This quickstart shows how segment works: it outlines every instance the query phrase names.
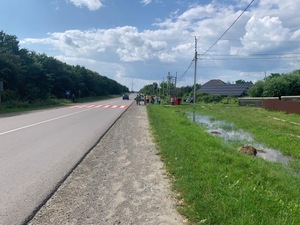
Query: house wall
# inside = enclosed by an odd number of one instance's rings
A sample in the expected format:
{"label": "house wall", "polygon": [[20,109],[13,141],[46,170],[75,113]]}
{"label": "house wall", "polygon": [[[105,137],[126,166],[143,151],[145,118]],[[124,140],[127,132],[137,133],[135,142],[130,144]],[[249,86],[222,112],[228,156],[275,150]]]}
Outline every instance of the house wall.
{"label": "house wall", "polygon": [[270,99],[264,99],[263,102],[263,108],[272,110],[288,112],[289,113],[293,113],[300,114],[300,101],[285,101]]}

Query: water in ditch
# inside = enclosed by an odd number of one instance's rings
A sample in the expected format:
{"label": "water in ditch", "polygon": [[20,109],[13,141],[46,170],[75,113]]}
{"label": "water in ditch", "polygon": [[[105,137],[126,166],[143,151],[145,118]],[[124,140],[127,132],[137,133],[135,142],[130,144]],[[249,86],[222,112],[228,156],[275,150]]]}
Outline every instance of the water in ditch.
{"label": "water in ditch", "polygon": [[255,142],[251,134],[241,129],[238,129],[234,124],[225,121],[215,120],[211,117],[197,114],[193,113],[187,113],[189,119],[202,125],[206,128],[207,132],[215,136],[219,136],[227,143],[243,143],[243,145],[250,145],[259,150],[258,151],[256,156],[264,159],[269,161],[276,162],[286,165],[288,165],[290,158],[284,155],[279,151],[274,149],[268,148],[262,144]]}

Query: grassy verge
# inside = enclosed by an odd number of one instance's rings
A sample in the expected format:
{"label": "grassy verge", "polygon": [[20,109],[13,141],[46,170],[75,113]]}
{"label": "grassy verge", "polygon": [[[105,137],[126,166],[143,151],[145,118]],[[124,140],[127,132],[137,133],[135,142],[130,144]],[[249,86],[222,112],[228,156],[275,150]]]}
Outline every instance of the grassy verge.
{"label": "grassy verge", "polygon": [[217,119],[225,120],[233,123],[240,128],[249,131],[254,137],[257,142],[262,142],[272,148],[281,150],[284,154],[300,159],[300,147],[299,143],[300,131],[300,116],[295,114],[289,114],[282,112],[270,111],[257,107],[240,107],[236,105],[212,104],[204,104],[202,105],[197,105],[196,112],[203,114],[212,116]]}
{"label": "grassy verge", "polygon": [[33,103],[17,101],[6,102],[4,103],[0,103],[0,114],[12,113],[28,111],[41,109],[54,107],[61,106],[65,105],[70,104],[70,101],[66,100],[50,99],[48,100],[35,102]]}
{"label": "grassy verge", "polygon": [[[188,106],[170,107],[151,105],[147,108],[151,126],[162,157],[173,180],[173,187],[181,196],[179,211],[187,217],[192,224],[244,224],[300,224],[300,177],[295,175],[279,164],[269,162],[259,158],[250,157],[237,152],[233,146],[224,143],[220,138],[214,137],[207,133],[204,128],[190,121],[186,116],[184,112],[192,109]],[[251,132],[258,140],[284,152],[295,157],[299,157],[299,139],[290,134],[298,134],[299,130],[298,126],[294,127],[272,117],[296,122],[300,122],[298,116],[266,111],[261,109],[219,105],[198,105],[195,111],[233,122],[239,127]]]}
{"label": "grassy verge", "polygon": [[[49,99],[47,100],[41,101],[37,101],[32,103],[28,102],[14,101],[8,102],[4,102],[0,103],[0,114],[12,113],[28,111],[34,110],[43,109],[54,107],[63,106],[73,104],[72,100],[62,99]],[[101,97],[96,97],[82,98],[78,98],[75,100],[75,104],[78,103],[90,102],[108,99],[110,98],[121,97],[119,96],[105,96]]]}

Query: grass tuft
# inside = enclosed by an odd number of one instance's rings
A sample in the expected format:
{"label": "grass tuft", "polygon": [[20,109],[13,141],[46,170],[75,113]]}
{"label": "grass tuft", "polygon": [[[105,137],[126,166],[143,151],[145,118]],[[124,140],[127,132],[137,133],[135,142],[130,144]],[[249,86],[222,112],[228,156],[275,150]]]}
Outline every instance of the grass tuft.
{"label": "grass tuft", "polygon": [[[204,127],[190,121],[184,113],[192,109],[188,106],[165,107],[152,104],[147,107],[150,123],[162,158],[173,181],[173,187],[180,195],[181,199],[178,210],[187,217],[191,223],[200,224],[232,224],[236,225],[255,224],[300,224],[300,177],[280,164],[269,162],[257,157],[251,157],[238,152],[234,145],[224,142],[221,138],[215,137],[208,133]],[[252,134],[255,140],[282,151],[296,159],[300,159],[299,148],[299,139],[289,134],[300,133],[300,126],[292,125],[282,121],[273,119],[275,117],[289,121],[300,122],[300,118],[296,116],[255,108],[218,105],[198,105],[196,110],[201,113],[212,117],[217,120],[224,120],[235,124],[237,128],[245,130]],[[294,168],[299,168],[299,163],[294,163]]]}

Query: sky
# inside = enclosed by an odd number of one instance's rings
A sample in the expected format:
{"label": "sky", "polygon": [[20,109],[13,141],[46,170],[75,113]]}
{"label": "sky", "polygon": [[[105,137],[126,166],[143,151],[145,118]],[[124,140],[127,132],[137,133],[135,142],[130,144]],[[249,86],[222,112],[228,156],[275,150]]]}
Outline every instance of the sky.
{"label": "sky", "polygon": [[[137,91],[146,85],[167,81],[167,76],[177,77],[176,86],[194,86],[194,74],[198,84],[203,84],[212,79],[220,79],[225,82],[233,83],[238,80],[242,80],[256,82],[273,73],[287,73],[300,69],[300,0],[264,0],[192,0],[188,1],[180,0],[0,0],[0,30],[10,35],[16,35],[20,43],[20,47],[56,58],[71,65],[79,65],[115,80],[131,90]],[[197,50],[197,60],[194,57]],[[196,70],[194,64],[197,61]]]}

